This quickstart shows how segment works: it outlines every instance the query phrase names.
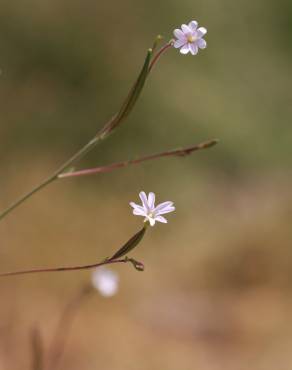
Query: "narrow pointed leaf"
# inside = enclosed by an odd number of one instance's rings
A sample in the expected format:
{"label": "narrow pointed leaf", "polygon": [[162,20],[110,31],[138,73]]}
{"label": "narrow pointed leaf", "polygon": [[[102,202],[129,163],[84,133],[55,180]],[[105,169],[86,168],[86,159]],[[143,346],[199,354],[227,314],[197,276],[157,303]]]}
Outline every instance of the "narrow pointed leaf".
{"label": "narrow pointed leaf", "polygon": [[131,90],[129,95],[118,114],[118,119],[122,119],[126,117],[130,112],[134,106],[136,102],[139,97],[142,90],[144,86],[146,79],[148,75],[148,70],[152,54],[152,49],[148,49],[148,51],[145,59],[144,64],[136,82]]}
{"label": "narrow pointed leaf", "polygon": [[114,260],[118,258],[120,258],[126,255],[127,254],[137,246],[143,238],[145,233],[146,229],[144,226],[142,229],[133,236],[108,260]]}
{"label": "narrow pointed leaf", "polygon": [[152,54],[152,49],[149,49],[146,56],[142,69],[136,81],[122,106],[118,112],[114,115],[102,129],[98,136],[103,138],[113,131],[121,122],[125,118],[129,115],[141,93],[148,75],[148,70]]}

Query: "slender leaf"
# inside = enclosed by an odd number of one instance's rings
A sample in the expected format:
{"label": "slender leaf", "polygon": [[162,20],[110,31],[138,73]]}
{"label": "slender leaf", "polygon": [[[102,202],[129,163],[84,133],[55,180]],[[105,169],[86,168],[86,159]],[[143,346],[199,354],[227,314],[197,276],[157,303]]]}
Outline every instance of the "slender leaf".
{"label": "slender leaf", "polygon": [[144,226],[142,229],[133,236],[108,260],[114,260],[123,256],[124,256],[134,249],[140,242],[143,239],[146,229]]}
{"label": "slender leaf", "polygon": [[109,122],[108,122],[97,136],[99,136],[103,138],[113,131],[121,122],[125,118],[129,115],[141,93],[148,75],[148,70],[152,54],[152,49],[148,49],[148,51],[141,71],[139,75],[128,96],[118,112],[113,116]]}

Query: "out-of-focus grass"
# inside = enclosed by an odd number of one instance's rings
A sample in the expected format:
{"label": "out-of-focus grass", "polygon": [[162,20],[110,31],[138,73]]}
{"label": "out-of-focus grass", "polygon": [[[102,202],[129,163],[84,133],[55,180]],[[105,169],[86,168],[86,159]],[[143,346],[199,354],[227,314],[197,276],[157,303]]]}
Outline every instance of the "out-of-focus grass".
{"label": "out-of-focus grass", "polygon": [[[141,226],[140,219],[132,217],[128,202],[135,199],[141,189],[156,192],[160,201],[173,200],[178,210],[169,217],[169,224],[152,228],[133,255],[146,263],[145,273],[138,273],[129,266],[116,267],[121,274],[121,291],[113,300],[103,300],[98,295],[90,297],[78,312],[60,367],[64,369],[152,369],[274,369],[291,364],[291,218],[291,83],[291,6],[287,1],[247,3],[243,1],[222,1],[142,2],[126,1],[114,3],[25,0],[16,2],[3,1],[0,12],[1,97],[0,104],[2,122],[0,126],[1,208],[37,183],[88,140],[119,106],[139,69],[145,53],[156,34],[161,33],[168,39],[173,28],[194,17],[208,28],[208,48],[195,58],[183,57],[173,50],[163,57],[147,84],[145,91],[132,116],[118,131],[85,159],[79,166],[98,165],[217,137],[222,141],[217,147],[186,158],[165,159],[99,176],[57,182],[30,200],[0,224],[0,271],[29,267],[88,263],[108,256]],[[48,344],[64,305],[90,277],[90,272],[51,274],[1,280],[0,369],[29,369],[30,344],[29,335],[32,327],[38,324]]]}

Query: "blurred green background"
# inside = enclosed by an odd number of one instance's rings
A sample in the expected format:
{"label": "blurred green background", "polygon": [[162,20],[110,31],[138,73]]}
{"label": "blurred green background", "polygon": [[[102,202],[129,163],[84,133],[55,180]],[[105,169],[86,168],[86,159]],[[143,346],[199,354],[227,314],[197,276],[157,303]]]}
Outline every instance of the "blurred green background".
{"label": "blurred green background", "polygon": [[[159,33],[171,39],[173,29],[194,19],[207,28],[208,48],[195,57],[181,55],[174,49],[167,52],[155,68],[133,113],[114,134],[79,163],[79,168],[102,165],[155,152],[194,144],[212,138],[220,138],[220,143],[212,149],[195,153],[191,157],[164,159],[98,176],[63,180],[55,183],[36,195],[1,222],[0,268],[4,271],[40,266],[72,265],[93,262],[111,254],[141,227],[141,218],[132,217],[128,201],[138,201],[139,190],[154,191],[159,201],[174,200],[177,211],[168,217],[169,225],[159,225],[149,231],[132,256],[145,263],[146,271],[140,274],[127,265],[113,268],[120,273],[120,291],[113,299],[103,299],[97,292],[80,305],[59,363],[61,369],[159,370],[196,369],[206,370],[229,369],[286,369],[291,367],[292,321],[292,254],[291,247],[292,233],[291,112],[292,2],[287,0],[250,2],[226,0],[138,1],[107,2],[72,0],[2,0],[0,10],[0,107],[1,115],[0,136],[1,193],[0,204],[2,209],[43,179],[88,141],[119,107],[136,77],[148,48]],[[0,369],[32,369],[31,332],[36,326],[41,332],[46,354],[64,307],[90,279],[90,271],[39,275],[0,280]]]}

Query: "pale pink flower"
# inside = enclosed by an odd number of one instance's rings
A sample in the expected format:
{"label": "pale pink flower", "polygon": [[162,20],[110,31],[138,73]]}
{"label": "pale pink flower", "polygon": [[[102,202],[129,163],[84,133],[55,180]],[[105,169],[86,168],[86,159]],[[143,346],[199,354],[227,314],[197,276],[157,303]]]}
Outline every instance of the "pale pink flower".
{"label": "pale pink flower", "polygon": [[192,20],[188,25],[184,24],[181,27],[181,29],[175,29],[173,33],[177,39],[173,45],[176,48],[180,48],[180,54],[188,54],[189,52],[193,55],[196,55],[200,49],[205,49],[207,46],[207,42],[202,38],[207,34],[207,29],[203,27],[198,28],[198,22]]}
{"label": "pale pink flower", "polygon": [[155,194],[152,192],[149,193],[148,198],[145,192],[142,191],[138,194],[142,202],[142,205],[138,205],[134,202],[130,202],[131,207],[133,207],[133,214],[136,215],[145,217],[144,222],[148,221],[152,227],[154,226],[156,221],[163,223],[167,223],[167,221],[162,215],[174,211],[175,207],[173,206],[173,202],[169,201],[159,204],[155,208]]}
{"label": "pale pink flower", "polygon": [[108,268],[102,267],[98,267],[93,271],[92,276],[92,283],[94,287],[101,295],[106,297],[110,297],[116,294],[118,290],[119,280],[118,274]]}

